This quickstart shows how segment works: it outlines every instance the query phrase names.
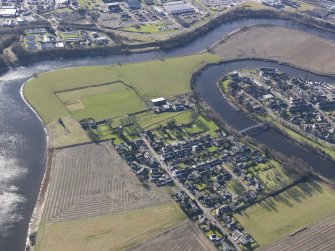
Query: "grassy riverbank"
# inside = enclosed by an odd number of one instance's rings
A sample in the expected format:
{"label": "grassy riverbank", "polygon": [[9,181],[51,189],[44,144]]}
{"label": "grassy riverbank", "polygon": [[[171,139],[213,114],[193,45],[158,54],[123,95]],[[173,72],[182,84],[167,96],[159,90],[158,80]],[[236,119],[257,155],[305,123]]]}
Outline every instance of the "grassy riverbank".
{"label": "grassy riverbank", "polygon": [[[64,121],[72,117],[78,120],[86,118],[93,118],[97,120],[108,119],[119,121],[122,116],[142,111],[148,109],[147,103],[150,99],[163,96],[169,98],[191,92],[189,80],[195,70],[205,64],[220,61],[216,54],[203,53],[187,56],[153,61],[121,65],[80,67],[58,70],[40,74],[27,81],[23,89],[24,96],[40,116],[47,127],[50,135],[55,135],[59,138],[51,138],[51,146],[57,147],[72,144],[86,142],[85,132],[79,126],[72,123],[66,125],[66,131],[57,121],[60,117]],[[170,114],[166,116],[144,113],[137,116],[141,126],[146,127],[153,125],[172,117],[181,118],[175,114]],[[78,135],[72,138],[71,134]]]}

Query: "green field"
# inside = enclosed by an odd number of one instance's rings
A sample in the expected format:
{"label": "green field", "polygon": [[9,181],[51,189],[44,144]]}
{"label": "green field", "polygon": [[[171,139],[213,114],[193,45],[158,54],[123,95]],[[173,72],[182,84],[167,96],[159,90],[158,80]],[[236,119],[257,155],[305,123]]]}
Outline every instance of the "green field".
{"label": "green field", "polygon": [[273,198],[269,198],[262,202],[245,210],[242,215],[234,215],[238,220],[255,239],[261,246],[269,244],[295,231],[312,223],[317,220],[335,212],[335,192],[329,187],[326,184],[314,181],[310,181],[296,186]]}
{"label": "green field", "polygon": [[151,112],[142,113],[137,115],[136,114],[136,119],[139,125],[143,128],[149,129],[157,126],[160,124],[164,126],[165,125],[170,121],[175,119],[177,125],[178,124],[187,124],[191,122],[191,115],[192,111],[185,111],[183,112],[167,112],[159,114],[155,114]]}
{"label": "green field", "polygon": [[138,27],[129,27],[122,30],[124,30],[134,32],[139,32],[152,33],[156,33],[162,31],[159,29],[161,26],[162,25],[154,24],[144,24],[146,25],[141,25],[137,28]]}
{"label": "green field", "polygon": [[55,93],[63,90],[118,81],[122,81],[128,85],[134,86],[143,98],[148,99],[162,96],[167,97],[183,94],[190,92],[189,80],[195,69],[208,62],[214,62],[219,60],[218,56],[208,53],[202,53],[189,56],[153,61],[122,65],[100,66],[82,67],[62,69],[40,74],[26,82],[23,90],[25,98],[35,109],[46,124],[68,115],[70,112],[58,98]]}
{"label": "green field", "polygon": [[216,137],[217,136],[216,131],[218,128],[218,127],[214,122],[207,118],[201,115],[199,115],[196,120],[194,124],[190,127],[189,128],[185,128],[185,130],[187,133],[191,133],[208,132],[212,137]]}
{"label": "green field", "polygon": [[66,251],[79,250],[83,251],[88,250],[125,250],[130,247],[140,243],[148,239],[156,236],[167,230],[180,224],[185,221],[186,216],[178,206],[174,202],[160,206],[150,207],[95,218],[79,220],[53,224],[44,224],[40,227],[38,243],[35,250],[51,251],[61,250]]}
{"label": "green field", "polygon": [[74,116],[76,119],[81,120],[87,118],[93,118],[97,121],[103,119],[115,117],[140,111],[146,109],[145,104],[135,92],[135,91],[120,82],[116,82],[108,85],[94,87],[71,91],[67,91],[56,94]]}

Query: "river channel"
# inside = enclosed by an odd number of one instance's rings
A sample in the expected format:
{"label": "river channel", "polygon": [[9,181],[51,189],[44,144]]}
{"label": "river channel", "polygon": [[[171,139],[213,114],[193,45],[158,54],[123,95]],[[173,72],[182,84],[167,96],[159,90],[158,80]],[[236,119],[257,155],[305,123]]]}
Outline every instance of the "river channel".
{"label": "river channel", "polygon": [[[24,250],[29,222],[35,205],[44,171],[46,156],[46,150],[47,144],[44,130],[39,120],[23,101],[20,95],[20,89],[23,83],[36,73],[67,67],[136,62],[190,54],[204,50],[228,33],[246,25],[265,24],[283,26],[309,32],[335,41],[334,34],[307,27],[293,22],[274,19],[244,19],[229,23],[223,24],[187,45],[166,51],[158,51],[139,54],[89,58],[68,60],[56,60],[39,62],[28,66],[15,68],[0,77],[0,208],[0,251],[17,251]],[[272,63],[259,61],[244,61],[214,66],[204,71],[197,79],[197,90],[201,95],[222,117],[228,124],[238,129],[244,128],[252,124],[252,121],[233,109],[219,94],[216,87],[217,80],[226,73],[241,68],[252,68],[262,66],[278,68],[282,71],[296,76],[300,76],[322,80],[320,76],[286,66],[276,65]],[[255,136],[258,141],[287,155],[294,155],[302,159],[316,171],[329,178],[335,178],[335,164],[308,152],[273,130]]]}

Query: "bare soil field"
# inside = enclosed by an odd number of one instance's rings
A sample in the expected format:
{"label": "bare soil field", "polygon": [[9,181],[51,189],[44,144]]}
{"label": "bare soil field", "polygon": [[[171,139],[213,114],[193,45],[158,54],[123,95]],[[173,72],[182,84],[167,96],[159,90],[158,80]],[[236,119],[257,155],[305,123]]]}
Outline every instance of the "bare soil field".
{"label": "bare soil field", "polygon": [[191,221],[187,221],[181,225],[158,236],[148,240],[136,246],[129,249],[129,250],[134,251],[155,251],[159,250],[170,251],[180,250],[187,251],[201,251],[208,250],[213,251],[217,250],[209,240],[205,236],[199,228]]}
{"label": "bare soil field", "polygon": [[334,250],[335,244],[335,240],[334,236],[335,230],[335,214],[331,214],[333,215],[327,217],[304,229],[294,234],[290,235],[275,243],[261,250],[264,251],[309,251],[320,250],[327,251]]}
{"label": "bare soil field", "polygon": [[171,201],[168,195],[155,187],[148,188],[144,188],[130,168],[123,160],[109,142],[105,142],[98,144],[88,144],[65,149],[56,150],[52,166],[51,179],[45,208],[42,221],[46,223],[53,223],[79,219],[96,217],[113,213],[147,207],[157,205]]}
{"label": "bare soil field", "polygon": [[296,66],[320,73],[331,74],[335,74],[335,42],[304,32],[282,27],[262,26],[256,26],[248,28],[247,30],[238,32],[217,45],[213,50],[225,60],[248,58],[259,58],[270,59],[288,63]]}

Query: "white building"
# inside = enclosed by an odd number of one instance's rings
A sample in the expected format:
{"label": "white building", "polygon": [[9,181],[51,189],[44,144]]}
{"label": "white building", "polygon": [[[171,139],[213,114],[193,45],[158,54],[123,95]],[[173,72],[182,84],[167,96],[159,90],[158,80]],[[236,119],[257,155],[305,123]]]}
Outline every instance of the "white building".
{"label": "white building", "polygon": [[8,8],[3,7],[1,8],[0,9],[0,17],[16,17],[17,13],[17,9],[12,7]]}
{"label": "white building", "polygon": [[173,15],[174,14],[192,13],[197,11],[195,7],[189,3],[186,3],[182,1],[172,1],[174,2],[169,2],[164,4],[164,8],[168,13]]}

